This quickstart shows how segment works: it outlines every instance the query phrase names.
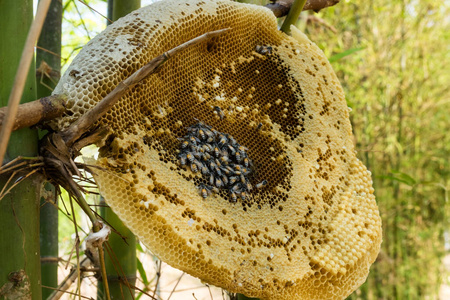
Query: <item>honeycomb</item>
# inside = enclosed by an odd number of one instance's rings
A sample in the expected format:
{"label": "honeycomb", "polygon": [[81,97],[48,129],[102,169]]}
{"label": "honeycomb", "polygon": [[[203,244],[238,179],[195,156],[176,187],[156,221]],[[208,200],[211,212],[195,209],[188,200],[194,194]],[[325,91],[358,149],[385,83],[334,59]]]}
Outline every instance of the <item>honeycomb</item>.
{"label": "honeycomb", "polygon": [[[96,125],[113,130],[100,151],[98,160],[89,162],[101,166],[93,174],[103,196],[128,227],[162,260],[208,283],[252,297],[267,299],[343,299],[364,282],[379,251],[381,240],[381,224],[370,173],[357,158],[353,146],[349,112],[341,86],[323,52],[303,34],[293,27],[292,38],[279,31],[275,17],[266,8],[229,1],[167,0],[142,8],[117,21],[87,44],[69,67],[53,93],[67,95],[70,102],[68,113],[51,125],[57,130],[64,129],[96,104],[119,83],[156,56],[206,32],[227,28],[232,28],[220,36],[193,46],[167,61],[157,74],[152,75],[130,90]],[[216,185],[205,176],[213,167],[203,174],[181,162],[179,157],[189,156],[183,149],[184,137],[199,123],[231,136],[244,148],[253,170],[246,179],[253,189],[248,189],[245,196],[230,200],[230,187],[222,187],[212,194],[205,190]],[[242,159],[234,158],[233,168],[242,164]]]}

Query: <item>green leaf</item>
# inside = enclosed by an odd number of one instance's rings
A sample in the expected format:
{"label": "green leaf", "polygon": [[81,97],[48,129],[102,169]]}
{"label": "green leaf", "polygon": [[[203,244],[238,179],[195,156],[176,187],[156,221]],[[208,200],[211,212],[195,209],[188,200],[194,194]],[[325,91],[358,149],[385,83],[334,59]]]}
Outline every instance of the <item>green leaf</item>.
{"label": "green leaf", "polygon": [[392,172],[391,170],[392,175],[387,175],[377,176],[377,178],[388,179],[400,182],[405,184],[409,186],[413,186],[417,184],[416,180],[409,175],[408,174],[393,170]]}
{"label": "green leaf", "polygon": [[329,62],[332,63],[337,61],[345,57],[354,53],[362,50],[366,48],[365,47],[361,47],[359,48],[355,48],[349,49],[345,51],[334,55],[329,58]]}
{"label": "green leaf", "polygon": [[149,283],[148,279],[146,275],[146,273],[143,267],[143,265],[137,257],[137,268],[142,279],[145,286],[147,286]]}

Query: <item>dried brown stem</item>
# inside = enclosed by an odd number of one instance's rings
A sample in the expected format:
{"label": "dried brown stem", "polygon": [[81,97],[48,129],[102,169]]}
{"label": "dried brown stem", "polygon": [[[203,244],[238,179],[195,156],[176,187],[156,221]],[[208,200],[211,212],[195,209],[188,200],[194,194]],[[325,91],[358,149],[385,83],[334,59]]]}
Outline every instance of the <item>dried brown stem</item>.
{"label": "dried brown stem", "polygon": [[[291,7],[294,0],[280,0],[273,3],[268,3],[265,7],[269,8],[273,12],[276,17],[283,17],[287,15]],[[324,8],[335,5],[341,1],[339,0],[308,0],[302,10],[312,10],[317,12]]]}
{"label": "dried brown stem", "polygon": [[[61,298],[63,294],[67,292],[67,291],[70,287],[75,281],[78,278],[79,272],[78,268],[73,268],[69,274],[58,287],[49,297],[48,299],[51,300],[56,300]],[[80,268],[87,268],[87,267],[91,266],[91,262],[89,258],[84,258],[80,263]]]}
{"label": "dried brown stem", "polygon": [[[31,102],[19,105],[18,110],[13,124],[12,131],[32,126],[44,121],[51,120],[61,115],[65,112],[66,108],[65,106],[67,97],[60,95],[55,95],[53,96],[45,97]],[[0,110],[0,126],[2,126],[4,121],[6,117],[8,107],[2,107]]]}
{"label": "dried brown stem", "polygon": [[34,47],[43,25],[51,0],[41,0],[39,4],[35,18],[32,24],[26,40],[22,55],[8,102],[8,106],[6,114],[6,118],[1,128],[0,137],[0,163],[2,162],[5,154],[16,116],[21,97],[22,97],[23,91],[29,68],[31,62],[34,54]]}
{"label": "dried brown stem", "polygon": [[156,72],[161,65],[168,59],[186,48],[220,35],[229,29],[223,29],[206,33],[174,48],[155,58],[147,64],[138,70],[129,77],[117,85],[117,87],[104,98],[92,109],[82,116],[61,134],[68,147],[70,147],[86,132],[107,112],[111,109],[111,108],[127,91],[149,75]]}

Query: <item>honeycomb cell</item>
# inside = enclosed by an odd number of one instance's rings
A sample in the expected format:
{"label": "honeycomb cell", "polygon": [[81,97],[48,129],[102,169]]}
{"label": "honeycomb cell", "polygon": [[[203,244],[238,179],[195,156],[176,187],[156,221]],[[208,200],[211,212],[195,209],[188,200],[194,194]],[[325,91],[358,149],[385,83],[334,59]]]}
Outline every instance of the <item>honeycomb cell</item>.
{"label": "honeycomb cell", "polygon": [[[278,30],[276,20],[271,12],[261,7],[220,0],[165,0],[140,9],[115,22],[85,46],[62,77],[54,93],[68,95],[69,113],[50,124],[56,130],[64,129],[93,107],[122,81],[157,56],[191,39],[213,30],[232,28],[221,36],[186,49],[166,62],[157,73],[148,77],[126,93],[121,99],[96,125],[112,129],[96,161],[89,162],[102,167],[95,171],[94,177],[106,201],[130,229],[162,260],[211,284],[236,292],[263,299],[343,299],[365,281],[370,265],[377,256],[381,241],[381,223],[369,173],[355,155],[348,109],[342,89],[326,57],[304,34],[293,28],[291,38]],[[232,184],[222,185],[216,181],[225,170],[216,169],[206,157],[207,170],[193,172],[191,163],[181,164],[180,155],[188,154],[179,146],[188,129],[200,122],[234,138],[237,144],[244,146],[252,171],[244,182],[250,186],[233,200]],[[212,186],[206,174],[214,170],[214,184],[222,188],[204,198],[198,188],[203,184]],[[236,164],[246,167],[244,158],[232,154],[237,147],[227,150]],[[239,169],[233,167],[233,173],[225,180],[240,180]]]}

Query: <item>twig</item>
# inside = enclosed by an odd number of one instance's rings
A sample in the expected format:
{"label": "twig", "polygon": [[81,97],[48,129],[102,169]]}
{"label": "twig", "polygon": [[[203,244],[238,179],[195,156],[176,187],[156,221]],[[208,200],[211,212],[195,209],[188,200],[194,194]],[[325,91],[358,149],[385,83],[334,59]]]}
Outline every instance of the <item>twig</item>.
{"label": "twig", "polygon": [[115,89],[104,98],[92,109],[82,116],[68,128],[60,133],[69,148],[70,146],[96,122],[105,114],[109,111],[112,106],[131,88],[135,86],[140,81],[149,75],[156,72],[161,65],[170,58],[186,48],[192,46],[201,42],[220,35],[230,29],[223,29],[215,31],[209,32],[186,42],[160,55],[138,70],[129,77],[117,85]]}
{"label": "twig", "polygon": [[8,109],[6,113],[6,118],[4,123],[2,126],[0,134],[0,164],[2,163],[4,158],[18,108],[25,84],[30,64],[34,54],[34,47],[43,25],[51,0],[41,0],[39,3],[36,15],[27,37],[13,85],[8,102]]}
{"label": "twig", "polygon": [[[41,287],[54,290],[56,291],[60,291],[60,289],[44,285],[41,285]],[[77,296],[78,294],[71,292],[67,291],[63,291],[61,292]],[[81,296],[82,298],[87,299],[93,300],[95,299],[91,297]],[[49,300],[52,298],[48,298]],[[58,299],[60,298],[55,298]]]}
{"label": "twig", "polygon": [[[113,263],[113,266],[119,278],[124,278],[120,280],[127,286],[127,287],[133,300],[135,299],[134,294],[131,289],[131,285],[128,280],[128,276],[125,273],[113,249],[110,244],[106,241],[105,247],[106,251],[107,251],[110,258]],[[116,263],[119,269],[120,267],[120,272],[117,268]],[[124,237],[121,238],[124,239]],[[132,278],[135,279],[135,277]]]}
{"label": "twig", "polygon": [[86,6],[90,9],[98,14],[107,20],[112,24],[114,22],[112,21],[107,17],[102,14],[90,6],[85,2],[81,0],[77,0]]}
{"label": "twig", "polygon": [[51,54],[61,59],[63,59],[60,55],[54,52],[44,48],[36,45],[35,48]]}
{"label": "twig", "polygon": [[170,300],[170,299],[172,295],[176,289],[178,285],[185,273],[183,272],[178,279],[168,298],[166,299],[169,300]]}
{"label": "twig", "polygon": [[[270,3],[264,6],[271,10],[277,18],[283,17],[287,15],[294,1],[295,0],[281,0],[274,3]],[[341,1],[339,0],[307,0],[302,10],[312,10],[317,12],[324,8],[335,5]]]}
{"label": "twig", "polygon": [[107,276],[105,263],[104,258],[105,258],[103,249],[103,245],[101,242],[99,246],[98,245],[99,259],[101,271],[101,275],[103,280],[104,287],[106,294],[106,298],[107,300],[111,300],[108,281]]}
{"label": "twig", "polygon": [[130,284],[130,288],[131,288],[140,292],[154,300],[157,300],[157,298],[155,298],[145,291],[134,285]]}
{"label": "twig", "polygon": [[153,298],[154,298],[157,292],[160,279],[161,275],[161,262],[158,258],[157,262],[159,262],[157,267],[156,278],[157,276],[156,281],[156,282],[152,297]]}
{"label": "twig", "polygon": [[73,216],[76,237],[75,240],[75,247],[77,263],[76,266],[78,276],[77,277],[77,286],[79,299],[81,300],[81,273],[80,269],[79,250],[79,245],[80,241],[77,228],[77,224],[74,210],[72,196],[70,199],[70,203]]}
{"label": "twig", "polygon": [[[68,290],[77,277],[78,279],[78,268],[72,268],[71,272],[69,274],[61,283],[55,291],[48,298],[48,300],[57,300],[61,298],[64,293],[70,293],[66,291]],[[83,267],[83,268],[87,267],[91,265],[91,262],[89,258],[85,257],[80,263],[80,268]]]}
{"label": "twig", "polygon": [[[52,96],[45,97],[28,103],[20,104],[18,107],[17,113],[13,123],[12,131],[17,130],[23,128],[32,126],[44,121],[51,120],[63,114],[66,110],[65,106],[67,101],[67,97],[63,95],[56,95]],[[2,107],[0,110],[0,127],[6,119],[8,107]]]}
{"label": "twig", "polygon": [[[9,187],[9,189],[4,192],[4,188],[5,189],[7,185],[5,183],[5,185],[0,193],[0,201],[2,200],[5,195],[9,193],[12,189],[24,180],[30,176],[38,171],[38,169],[35,169],[31,171],[24,176],[21,177],[15,181],[11,187]],[[8,184],[11,178],[11,177],[16,175],[17,171],[14,171],[13,175],[9,178],[7,184]]]}
{"label": "twig", "polygon": [[306,0],[294,0],[294,1],[290,9],[288,14],[283,23],[280,29],[282,31],[286,33],[286,34],[290,34],[290,27],[291,25],[296,23],[303,8],[306,2]]}

